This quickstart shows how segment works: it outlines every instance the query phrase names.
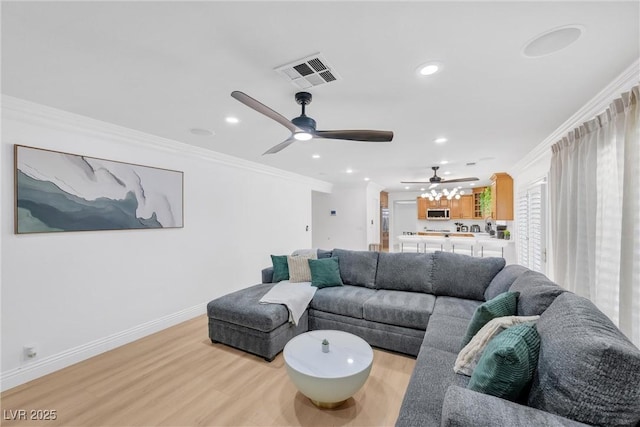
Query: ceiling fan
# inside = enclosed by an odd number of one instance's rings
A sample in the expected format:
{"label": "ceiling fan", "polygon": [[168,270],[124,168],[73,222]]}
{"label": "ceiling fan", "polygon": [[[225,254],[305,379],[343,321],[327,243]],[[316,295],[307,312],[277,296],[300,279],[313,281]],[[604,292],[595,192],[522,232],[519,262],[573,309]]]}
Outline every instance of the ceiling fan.
{"label": "ceiling fan", "polygon": [[424,181],[403,181],[400,183],[407,184],[444,184],[464,182],[474,181],[478,181],[480,178],[474,177],[451,179],[447,180],[437,176],[437,171],[439,168],[439,166],[431,166],[434,172],[434,176],[430,177],[428,182]]}
{"label": "ceiling fan", "polygon": [[268,150],[262,154],[271,154],[279,152],[297,140],[309,140],[313,138],[336,139],[369,142],[390,142],[393,138],[393,132],[389,131],[367,130],[316,130],[316,124],[315,120],[305,115],[305,107],[312,101],[312,95],[307,92],[299,92],[295,94],[295,98],[298,104],[302,105],[302,111],[300,116],[295,118],[290,121],[280,114],[251,97],[240,91],[232,91],[231,96],[247,106],[268,117],[284,126],[292,132],[291,136],[284,141]]}

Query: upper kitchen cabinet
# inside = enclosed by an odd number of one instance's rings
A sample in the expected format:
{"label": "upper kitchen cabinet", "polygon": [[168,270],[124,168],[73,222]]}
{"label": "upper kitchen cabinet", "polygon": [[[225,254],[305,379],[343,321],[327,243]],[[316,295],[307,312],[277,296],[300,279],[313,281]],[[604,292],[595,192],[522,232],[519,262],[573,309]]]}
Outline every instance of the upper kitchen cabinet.
{"label": "upper kitchen cabinet", "polygon": [[474,218],[474,195],[465,195],[457,199],[454,198],[449,201],[450,205],[450,215],[451,219],[470,219]]}
{"label": "upper kitchen cabinet", "polygon": [[483,219],[485,218],[482,211],[481,206],[481,201],[480,203],[481,196],[484,191],[486,187],[475,187],[472,194],[473,200],[473,219]]}
{"label": "upper kitchen cabinet", "polygon": [[420,221],[420,219],[426,220],[427,218],[427,213],[428,199],[420,197],[417,197],[417,217]]}
{"label": "upper kitchen cabinet", "polygon": [[505,173],[496,173],[491,176],[492,213],[491,215],[493,219],[500,220],[514,220],[513,199],[513,180],[511,176]]}

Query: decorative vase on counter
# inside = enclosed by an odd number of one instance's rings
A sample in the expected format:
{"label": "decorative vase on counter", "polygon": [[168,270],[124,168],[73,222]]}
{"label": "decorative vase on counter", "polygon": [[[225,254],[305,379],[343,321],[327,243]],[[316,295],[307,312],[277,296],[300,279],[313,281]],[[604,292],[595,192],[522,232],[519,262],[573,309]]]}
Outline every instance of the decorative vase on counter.
{"label": "decorative vase on counter", "polygon": [[322,352],[327,353],[329,352],[329,344],[328,340],[324,339],[322,342]]}

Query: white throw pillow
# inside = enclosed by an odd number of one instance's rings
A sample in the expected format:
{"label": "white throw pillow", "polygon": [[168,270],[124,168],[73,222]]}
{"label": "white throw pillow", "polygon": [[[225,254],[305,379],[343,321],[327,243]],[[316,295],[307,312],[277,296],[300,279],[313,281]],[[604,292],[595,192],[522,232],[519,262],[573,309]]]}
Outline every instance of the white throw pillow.
{"label": "white throw pillow", "polygon": [[316,253],[304,256],[302,255],[292,256],[288,256],[287,260],[289,272],[289,279],[291,283],[308,282],[312,281],[310,268],[308,261],[310,259],[317,259]]}
{"label": "white throw pillow", "polygon": [[483,326],[463,349],[459,353],[454,366],[454,372],[468,376],[471,376],[485,348],[492,338],[511,326],[522,323],[529,322],[534,322],[538,320],[540,316],[506,316],[493,319]]}

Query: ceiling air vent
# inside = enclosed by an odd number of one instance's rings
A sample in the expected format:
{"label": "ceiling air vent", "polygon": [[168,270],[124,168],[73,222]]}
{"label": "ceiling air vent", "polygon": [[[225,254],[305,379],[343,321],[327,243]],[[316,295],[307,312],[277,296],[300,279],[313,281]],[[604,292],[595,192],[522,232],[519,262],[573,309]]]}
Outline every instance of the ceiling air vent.
{"label": "ceiling air vent", "polygon": [[318,53],[285,65],[275,68],[275,71],[299,88],[306,89],[335,81],[340,79],[339,75],[333,69],[324,58],[321,54]]}

